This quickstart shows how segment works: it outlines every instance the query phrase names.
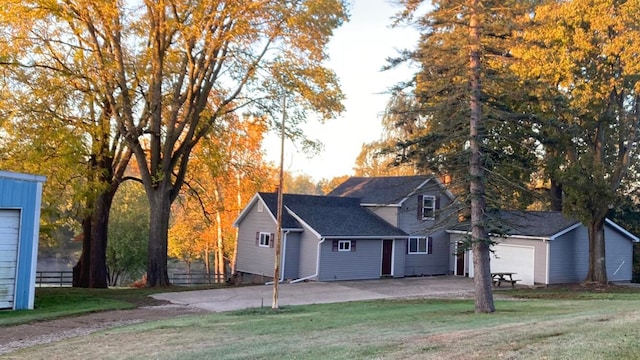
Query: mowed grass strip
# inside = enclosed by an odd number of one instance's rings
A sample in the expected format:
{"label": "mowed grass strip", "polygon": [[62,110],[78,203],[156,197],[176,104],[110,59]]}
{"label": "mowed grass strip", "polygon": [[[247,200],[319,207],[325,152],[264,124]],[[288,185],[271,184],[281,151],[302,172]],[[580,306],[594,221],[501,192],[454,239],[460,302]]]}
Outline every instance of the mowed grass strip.
{"label": "mowed grass strip", "polygon": [[275,312],[268,309],[259,309],[184,317],[123,327],[51,344],[21,350],[7,355],[18,358],[77,359],[93,358],[98,359],[408,359],[612,359],[640,359],[640,294],[599,294],[584,296],[584,300],[564,299],[525,299],[496,301],[497,312],[493,314],[474,314],[472,300],[448,300],[374,301],[287,307]]}

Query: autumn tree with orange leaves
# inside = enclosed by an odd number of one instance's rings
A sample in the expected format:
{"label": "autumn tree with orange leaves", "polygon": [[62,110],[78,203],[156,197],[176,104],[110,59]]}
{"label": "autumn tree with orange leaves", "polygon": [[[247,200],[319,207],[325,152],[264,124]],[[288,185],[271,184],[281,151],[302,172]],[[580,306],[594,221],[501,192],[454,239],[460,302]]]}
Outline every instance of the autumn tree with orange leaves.
{"label": "autumn tree with orange leaves", "polygon": [[171,205],[178,197],[185,184],[191,156],[197,145],[225,122],[225,118],[242,110],[268,115],[281,114],[282,97],[287,96],[296,107],[290,111],[287,134],[301,136],[298,126],[314,112],[321,120],[334,118],[342,109],[343,96],[334,72],[326,68],[326,46],[335,29],[347,20],[347,0],[226,1],[178,0],[111,1],[105,0],[5,0],[2,7],[8,23],[7,28],[24,30],[10,40],[13,50],[18,52],[24,42],[37,45],[42,50],[37,57],[15,56],[15,65],[33,70],[32,79],[53,69],[62,75],[70,74],[65,83],[79,85],[90,83],[84,90],[94,97],[96,114],[110,120],[101,123],[104,136],[96,146],[108,146],[115,137],[121,139],[136,160],[150,207],[150,230],[148,243],[147,286],[162,286],[170,284],[167,273],[167,240]]}

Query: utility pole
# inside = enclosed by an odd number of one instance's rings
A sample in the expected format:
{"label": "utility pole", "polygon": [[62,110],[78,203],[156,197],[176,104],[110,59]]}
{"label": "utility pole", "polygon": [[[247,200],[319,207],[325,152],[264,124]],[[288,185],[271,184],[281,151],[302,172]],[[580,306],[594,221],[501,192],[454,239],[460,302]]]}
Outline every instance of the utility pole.
{"label": "utility pole", "polygon": [[279,309],[278,299],[280,294],[278,292],[279,288],[281,255],[282,233],[282,223],[283,201],[283,181],[284,173],[283,169],[284,163],[285,126],[286,116],[286,96],[283,101],[281,132],[280,164],[279,167],[279,181],[277,199],[276,237],[274,246],[275,250],[275,258],[273,282],[273,290],[272,309],[274,310]]}

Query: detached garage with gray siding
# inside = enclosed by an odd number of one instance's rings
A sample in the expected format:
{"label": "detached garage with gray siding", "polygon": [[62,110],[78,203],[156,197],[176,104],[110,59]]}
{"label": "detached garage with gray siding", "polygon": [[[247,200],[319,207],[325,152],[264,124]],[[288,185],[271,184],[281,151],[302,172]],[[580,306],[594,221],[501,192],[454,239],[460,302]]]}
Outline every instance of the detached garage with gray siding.
{"label": "detached garage with gray siding", "polygon": [[3,171],[0,171],[0,309],[33,309],[35,290],[35,271],[36,271],[42,186],[45,181],[45,177],[41,176]]}

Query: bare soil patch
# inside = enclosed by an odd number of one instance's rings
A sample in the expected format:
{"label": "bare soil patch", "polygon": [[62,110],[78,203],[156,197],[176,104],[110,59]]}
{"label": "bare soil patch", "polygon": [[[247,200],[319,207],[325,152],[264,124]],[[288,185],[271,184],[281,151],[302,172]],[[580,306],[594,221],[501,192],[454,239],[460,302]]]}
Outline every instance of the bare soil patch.
{"label": "bare soil patch", "polygon": [[19,349],[36,345],[49,343],[92,333],[101,330],[123,325],[170,318],[185,315],[204,313],[205,311],[190,307],[172,304],[150,298],[135,309],[98,312],[78,316],[66,317],[58,319],[4,327],[0,328],[0,355]]}

